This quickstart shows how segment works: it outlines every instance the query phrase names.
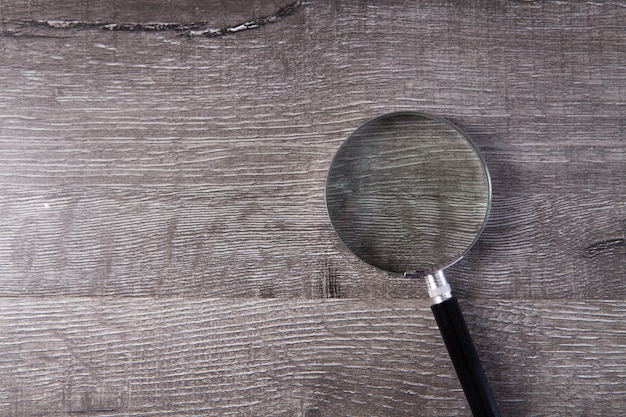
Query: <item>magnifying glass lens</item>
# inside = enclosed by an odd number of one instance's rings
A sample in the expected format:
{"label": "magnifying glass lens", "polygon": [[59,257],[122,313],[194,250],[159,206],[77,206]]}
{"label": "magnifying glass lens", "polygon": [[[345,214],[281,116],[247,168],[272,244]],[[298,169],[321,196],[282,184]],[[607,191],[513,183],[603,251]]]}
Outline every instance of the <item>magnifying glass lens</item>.
{"label": "magnifying glass lens", "polygon": [[419,113],[394,113],[370,121],[353,133],[339,149],[332,162],[326,181],[326,202],[332,225],[343,242],[353,253],[364,261],[383,270],[400,273],[411,271],[434,271],[448,266],[460,259],[478,238],[485,224],[490,204],[490,180],[485,164],[471,141],[453,125],[439,119]]}

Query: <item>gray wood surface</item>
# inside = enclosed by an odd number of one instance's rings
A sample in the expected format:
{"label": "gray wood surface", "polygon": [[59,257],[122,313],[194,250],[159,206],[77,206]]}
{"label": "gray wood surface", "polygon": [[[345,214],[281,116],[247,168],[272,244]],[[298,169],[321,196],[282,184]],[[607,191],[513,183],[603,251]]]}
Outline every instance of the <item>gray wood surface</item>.
{"label": "gray wood surface", "polygon": [[468,416],[469,411],[428,308],[427,296],[422,283],[373,270],[349,254],[334,234],[324,208],[324,178],[332,156],[345,138],[364,121],[390,111],[417,110],[448,118],[467,131],[485,156],[493,181],[493,203],[488,225],[474,250],[446,273],[460,301],[504,416],[618,416],[626,411],[626,244],[626,128],[626,3],[619,1],[447,1],[223,1],[219,2],[2,0],[0,10],[0,416],[101,415]]}

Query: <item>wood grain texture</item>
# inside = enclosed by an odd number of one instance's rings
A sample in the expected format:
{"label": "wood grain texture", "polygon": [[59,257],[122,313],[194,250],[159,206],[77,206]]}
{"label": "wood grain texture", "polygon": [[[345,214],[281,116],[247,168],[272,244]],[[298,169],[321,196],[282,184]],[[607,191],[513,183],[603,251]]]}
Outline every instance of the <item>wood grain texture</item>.
{"label": "wood grain texture", "polygon": [[624,338],[626,179],[626,73],[626,8],[622,2],[600,1],[306,1],[281,21],[215,38],[189,37],[170,30],[106,31],[92,24],[63,29],[37,23],[51,21],[111,22],[144,24],[206,22],[208,28],[228,28],[276,14],[292,1],[94,1],[21,0],[0,2],[0,370],[0,414],[14,416],[53,415],[139,415],[156,414],[328,416],[351,415],[467,415],[466,406],[427,306],[424,286],[415,280],[389,276],[364,265],[340,245],[327,217],[322,196],[326,171],[337,148],[363,122],[381,114],[400,110],[425,111],[454,121],[477,143],[490,169],[494,191],[491,214],[481,239],[469,254],[446,273],[462,305],[501,409],[511,416],[613,416],[626,410]]}
{"label": "wood grain texture", "polygon": [[[1,357],[0,413],[11,416],[52,415],[250,415],[303,416],[378,415],[411,416],[470,415],[427,303],[408,300],[384,301],[271,301],[175,298],[165,300],[117,298],[85,299],[16,299],[5,299],[0,308]],[[626,326],[623,320],[626,309],[624,302],[574,302],[559,306],[549,302],[498,302],[464,305],[468,318],[482,324],[470,326],[487,374],[504,415],[570,416],[619,415],[626,405],[626,342]]]}
{"label": "wood grain texture", "polygon": [[[611,4],[567,3],[510,3],[498,6],[421,3],[416,5],[351,3],[310,3],[281,23],[221,40],[189,39],[170,32],[117,33],[93,29],[54,30],[24,23],[34,19],[73,19],[101,21],[154,21],[158,7],[149,13],[142,3],[113,10],[109,3],[31,4],[13,2],[3,4],[1,136],[2,237],[3,293],[12,295],[167,294],[203,293],[208,296],[257,296],[269,285],[276,296],[313,297],[329,266],[340,271],[337,276],[345,297],[416,295],[410,284],[383,290],[387,277],[376,273],[370,285],[371,271],[340,251],[326,216],[322,196],[323,180],[332,154],[349,133],[369,117],[392,110],[418,109],[449,117],[467,130],[485,153],[494,181],[494,209],[478,257],[472,254],[470,271],[461,267],[453,275],[472,284],[461,292],[500,296],[540,296],[528,280],[538,281],[543,297],[561,296],[563,284],[582,297],[623,297],[624,248],[605,254],[602,263],[580,258],[584,248],[603,240],[623,236],[625,153],[623,130],[623,8]],[[218,26],[270,13],[267,5],[245,17],[232,2]],[[169,21],[191,21],[200,13],[191,5],[165,13]]]}

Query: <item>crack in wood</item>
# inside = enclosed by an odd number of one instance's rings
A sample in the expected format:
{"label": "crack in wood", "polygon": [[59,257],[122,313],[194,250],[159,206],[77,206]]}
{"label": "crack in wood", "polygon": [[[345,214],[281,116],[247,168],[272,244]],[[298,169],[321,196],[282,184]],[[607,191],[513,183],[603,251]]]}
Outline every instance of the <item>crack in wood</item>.
{"label": "crack in wood", "polygon": [[613,239],[610,239],[595,243],[589,246],[584,249],[584,255],[589,258],[594,258],[602,253],[615,248],[623,246],[626,246],[626,239],[622,238],[617,238]]}
{"label": "crack in wood", "polygon": [[626,244],[626,240],[622,238],[614,238],[616,239],[611,239],[595,243],[591,245],[586,248],[588,250],[595,251],[609,249],[616,246],[621,246],[625,244]]}
{"label": "crack in wood", "polygon": [[593,258],[607,251],[610,251],[622,246],[626,246],[626,219],[622,220],[622,231],[625,237],[625,238],[615,238],[609,239],[594,243],[588,246],[583,249],[583,255],[588,258]]}
{"label": "crack in wood", "polygon": [[48,27],[47,28],[66,30],[67,29],[92,29],[96,28],[111,31],[147,32],[156,31],[175,31],[191,37],[201,36],[202,37],[218,37],[241,32],[247,30],[259,28],[266,25],[278,22],[284,18],[293,15],[303,4],[303,0],[297,0],[281,8],[271,15],[261,17],[248,21],[220,28],[208,28],[209,22],[191,22],[187,23],[165,22],[135,23],[106,22],[102,21],[60,20],[38,20],[23,22],[27,25]]}
{"label": "crack in wood", "polygon": [[329,261],[324,260],[323,265],[322,274],[319,279],[319,296],[322,298],[342,298],[340,285],[338,275],[336,269],[331,265]]}

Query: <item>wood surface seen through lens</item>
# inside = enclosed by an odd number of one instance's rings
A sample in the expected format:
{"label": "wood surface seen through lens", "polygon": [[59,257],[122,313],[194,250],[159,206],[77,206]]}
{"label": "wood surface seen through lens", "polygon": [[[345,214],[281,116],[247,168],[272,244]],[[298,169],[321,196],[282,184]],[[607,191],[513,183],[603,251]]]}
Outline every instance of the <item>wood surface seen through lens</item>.
{"label": "wood surface seen through lens", "polygon": [[425,272],[444,268],[459,259],[473,244],[482,230],[488,214],[490,201],[490,185],[488,172],[474,145],[456,128],[447,122],[418,113],[398,113],[380,117],[365,124],[350,136],[335,155],[326,181],[326,203],[332,224],[343,243],[357,256],[367,263],[384,270],[401,273],[409,271]]}

